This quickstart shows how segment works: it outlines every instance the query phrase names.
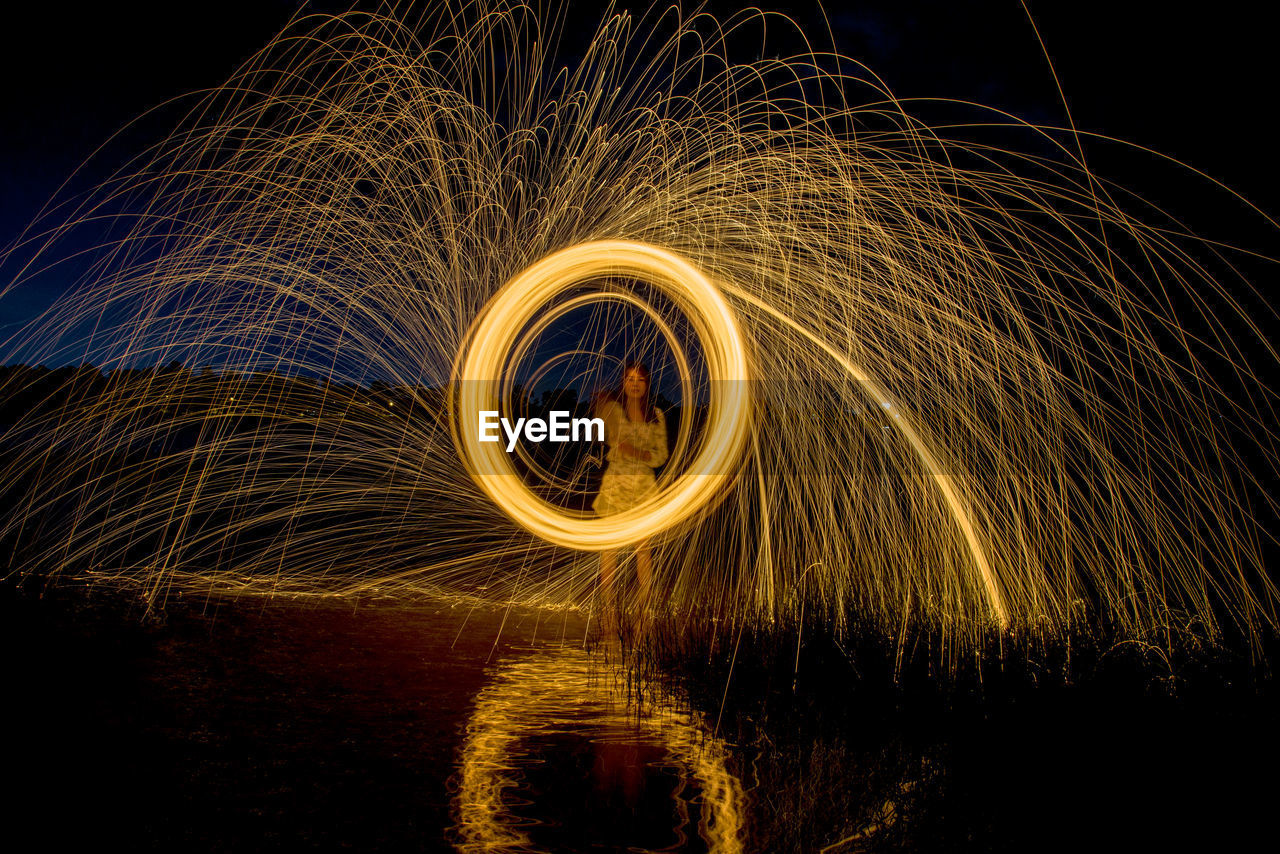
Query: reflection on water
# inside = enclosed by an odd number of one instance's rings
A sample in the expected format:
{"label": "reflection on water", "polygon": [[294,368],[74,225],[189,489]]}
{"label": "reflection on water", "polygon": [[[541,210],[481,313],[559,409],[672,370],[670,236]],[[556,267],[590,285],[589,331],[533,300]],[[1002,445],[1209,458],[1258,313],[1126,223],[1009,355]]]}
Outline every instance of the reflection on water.
{"label": "reflection on water", "polygon": [[727,744],[709,733],[701,719],[651,691],[639,696],[630,689],[624,670],[578,648],[561,648],[506,660],[478,697],[466,729],[456,774],[455,829],[458,849],[467,852],[555,851],[587,846],[738,853],[743,847],[744,794],[741,782],[726,768]]}
{"label": "reflection on water", "polygon": [[[786,677],[781,695],[742,658],[722,724],[735,746],[709,736],[703,720],[654,695],[636,699],[620,670],[581,648],[588,628],[582,614],[484,608],[434,601],[414,605],[232,600],[169,607],[165,622],[144,624],[128,607],[0,594],[0,640],[9,653],[1,709],[11,825],[37,828],[46,849],[210,852],[311,849],[373,851],[808,851],[1084,851],[1099,847],[1132,850],[1248,850],[1273,831],[1280,749],[1280,700],[1272,693],[1190,692],[1176,702],[1148,694],[1128,669],[1095,677],[1091,685],[1055,688],[988,679],[983,698],[953,693],[942,703],[929,682],[909,690],[854,676],[843,658]],[[727,693],[722,678],[703,676],[694,706],[714,715]],[[875,674],[871,650],[859,662],[865,674]]]}

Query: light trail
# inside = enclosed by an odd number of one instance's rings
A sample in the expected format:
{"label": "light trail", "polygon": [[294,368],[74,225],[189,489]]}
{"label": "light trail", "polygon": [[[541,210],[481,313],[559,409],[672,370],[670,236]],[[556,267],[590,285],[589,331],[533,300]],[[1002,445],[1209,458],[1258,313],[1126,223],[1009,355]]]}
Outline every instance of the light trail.
{"label": "light trail", "polygon": [[[670,609],[734,619],[859,619],[897,638],[908,621],[943,629],[955,650],[975,649],[991,630],[1056,633],[1095,626],[1158,643],[1172,625],[1257,636],[1277,623],[1277,591],[1266,562],[1275,552],[1277,449],[1273,321],[1235,298],[1254,287],[1234,273],[1227,254],[1098,175],[1072,155],[1035,154],[1071,138],[978,109],[971,129],[928,128],[854,63],[819,54],[760,60],[742,44],[787,19],[749,11],[725,21],[657,9],[641,18],[607,12],[578,58],[556,56],[556,20],[515,2],[464,4],[423,26],[369,14],[302,16],[223,86],[203,99],[171,136],[57,221],[38,223],[29,240],[42,248],[6,289],[58,261],[63,238],[109,214],[115,236],[85,263],[81,286],[10,344],[7,362],[92,362],[98,369],[3,431],[1,542],[13,548],[9,574],[136,583],[157,603],[172,590],[395,596],[437,591],[560,606],[589,602],[598,574],[595,552],[648,540]],[[669,365],[681,388],[679,445],[652,501],[622,515],[596,519],[577,510],[590,489],[580,470],[554,471],[525,447],[512,456],[457,429],[475,411],[509,407],[527,375],[589,393],[613,386],[614,353],[632,348]],[[4,396],[49,389],[49,378],[9,369]],[[1026,132],[1026,149],[1010,146],[1010,128]]]}

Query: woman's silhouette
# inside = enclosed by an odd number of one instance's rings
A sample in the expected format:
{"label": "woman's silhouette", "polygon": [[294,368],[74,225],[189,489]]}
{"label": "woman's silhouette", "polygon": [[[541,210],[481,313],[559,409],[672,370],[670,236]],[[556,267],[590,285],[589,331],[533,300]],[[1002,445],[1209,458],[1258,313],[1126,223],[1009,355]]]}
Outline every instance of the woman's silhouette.
{"label": "woman's silhouette", "polygon": [[[592,508],[600,515],[619,513],[636,506],[654,493],[656,481],[654,470],[664,464],[668,455],[666,423],[664,413],[651,402],[649,370],[640,362],[628,362],[624,367],[620,389],[600,395],[595,414],[605,423],[605,440],[609,448],[605,458],[609,462]],[[613,550],[601,554],[601,591],[604,602],[606,635],[617,631],[613,603],[618,554]],[[648,610],[652,581],[652,559],[649,545],[642,541],[635,548],[639,589],[638,602],[642,615]]]}

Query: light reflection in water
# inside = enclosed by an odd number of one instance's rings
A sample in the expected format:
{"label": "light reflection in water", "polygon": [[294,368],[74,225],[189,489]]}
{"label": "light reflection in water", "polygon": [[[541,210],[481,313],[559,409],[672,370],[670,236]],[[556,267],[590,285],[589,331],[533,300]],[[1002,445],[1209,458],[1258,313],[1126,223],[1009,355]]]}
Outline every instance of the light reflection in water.
{"label": "light reflection in water", "polygon": [[[699,715],[676,708],[671,700],[648,690],[642,698],[629,688],[625,670],[579,648],[563,648],[505,661],[490,684],[480,692],[466,730],[455,779],[453,840],[462,852],[526,852],[549,850],[539,837],[557,838],[556,850],[562,850],[570,836],[591,847],[606,841],[591,834],[621,835],[607,841],[628,848],[738,852],[743,848],[744,791],[740,781],[726,766],[728,745],[708,731]],[[567,816],[566,823],[547,818],[555,808]],[[670,790],[655,808],[655,791]]]}

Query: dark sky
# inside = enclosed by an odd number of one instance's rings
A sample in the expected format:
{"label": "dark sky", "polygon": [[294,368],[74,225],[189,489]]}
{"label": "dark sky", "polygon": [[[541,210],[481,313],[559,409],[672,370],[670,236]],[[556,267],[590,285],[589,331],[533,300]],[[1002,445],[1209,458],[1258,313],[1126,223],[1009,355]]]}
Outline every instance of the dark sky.
{"label": "dark sky", "polygon": [[[132,118],[167,99],[219,83],[284,25],[298,4],[279,0],[210,4],[34,4],[6,18],[0,62],[6,84],[0,90],[0,246],[7,246],[69,173],[98,145]],[[1157,148],[1221,179],[1272,213],[1280,211],[1280,172],[1267,126],[1277,79],[1274,44],[1258,3],[1215,2],[1172,13],[1173,4],[1126,1],[1041,2],[1029,4],[1060,76],[1077,125]],[[1017,0],[978,2],[833,2],[826,13],[839,48],[877,71],[899,96],[971,99],[997,106],[1037,122],[1063,123],[1064,114],[1031,25]],[[1274,253],[1274,236],[1193,179],[1170,181],[1167,174],[1101,150],[1090,163],[1188,217],[1196,231]],[[46,282],[45,290],[20,293],[0,302],[0,340],[51,298],[59,286]],[[176,114],[164,113],[119,145],[119,156],[152,141]],[[785,8],[815,33],[824,19],[814,1]],[[82,185],[99,180],[113,161],[108,159],[85,176]]]}

